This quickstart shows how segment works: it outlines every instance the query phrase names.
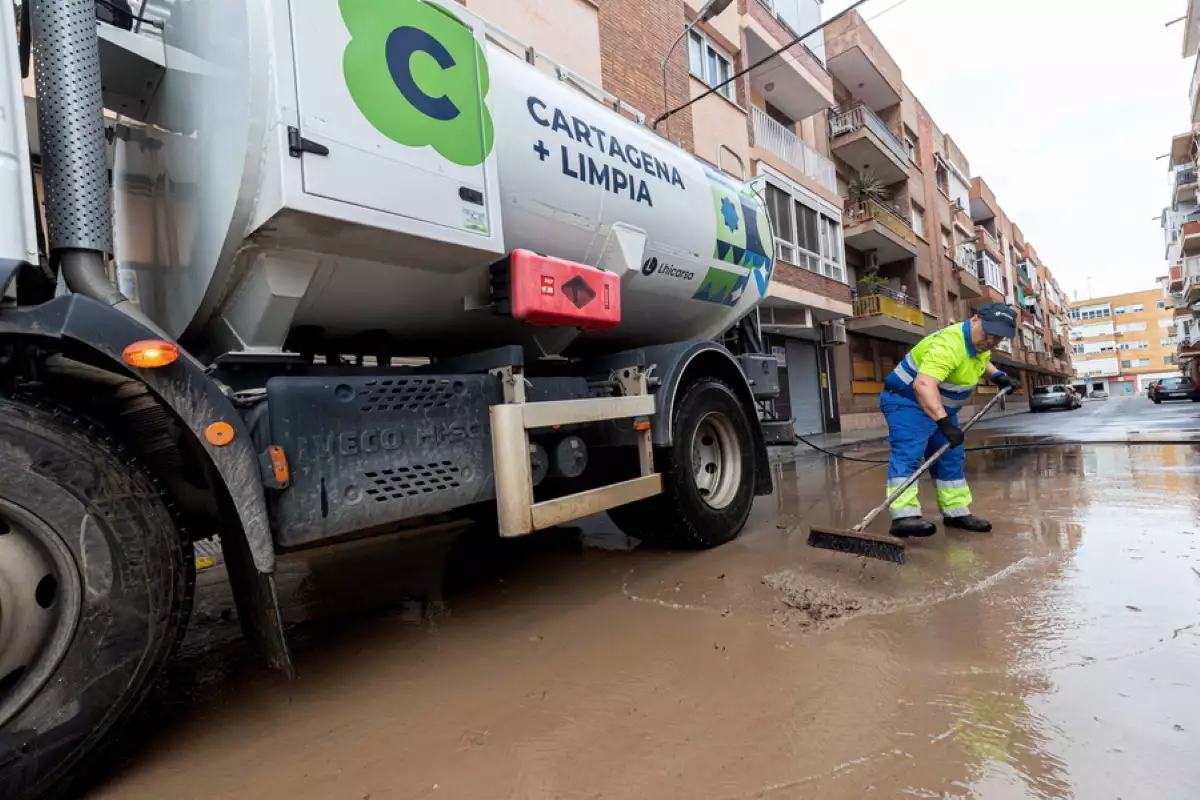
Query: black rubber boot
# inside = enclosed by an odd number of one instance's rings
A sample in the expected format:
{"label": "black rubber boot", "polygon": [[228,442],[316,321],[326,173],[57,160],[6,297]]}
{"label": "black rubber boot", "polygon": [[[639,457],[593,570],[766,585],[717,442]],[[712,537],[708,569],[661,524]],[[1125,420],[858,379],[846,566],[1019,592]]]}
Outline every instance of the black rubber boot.
{"label": "black rubber boot", "polygon": [[976,515],[970,514],[965,516],[947,517],[943,517],[943,526],[950,528],[955,528],[975,532],[989,532],[993,529],[990,521]]}
{"label": "black rubber boot", "polygon": [[893,519],[890,530],[892,536],[900,538],[917,537],[927,537],[933,535],[937,529],[935,524],[920,517],[908,517]]}

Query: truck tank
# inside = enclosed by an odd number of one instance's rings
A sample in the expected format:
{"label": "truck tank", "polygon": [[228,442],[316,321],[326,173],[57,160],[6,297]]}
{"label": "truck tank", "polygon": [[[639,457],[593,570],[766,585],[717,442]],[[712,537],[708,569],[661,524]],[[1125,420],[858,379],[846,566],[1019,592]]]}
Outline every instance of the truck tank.
{"label": "truck tank", "polygon": [[[215,0],[178,5],[164,31],[166,73],[142,120],[117,139],[115,160],[116,256],[121,284],[156,322],[200,351],[267,351],[294,346],[296,330],[338,337],[387,333],[416,353],[449,352],[486,343],[536,340],[545,353],[592,351],[714,337],[756,306],[766,293],[772,269],[773,237],[764,205],[754,191],[570,85],[569,78],[535,68],[489,38],[487,24],[459,5],[431,0]],[[617,330],[601,333],[531,328],[489,306],[489,266],[519,247],[619,273],[623,316]]]}

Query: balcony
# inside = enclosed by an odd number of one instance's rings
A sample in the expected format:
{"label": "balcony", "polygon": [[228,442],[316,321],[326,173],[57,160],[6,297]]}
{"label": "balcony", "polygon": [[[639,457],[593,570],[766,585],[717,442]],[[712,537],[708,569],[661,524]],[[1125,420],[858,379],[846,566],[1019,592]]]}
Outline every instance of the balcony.
{"label": "balcony", "polygon": [[858,11],[854,11],[839,19],[831,21],[825,29],[827,62],[830,72],[848,88],[854,97],[877,111],[896,105],[901,101],[902,84],[900,68],[881,44]]}
{"label": "balcony", "polygon": [[855,169],[872,172],[886,184],[896,183],[906,179],[909,160],[903,143],[864,103],[859,103],[836,109],[830,113],[829,119],[831,146],[832,152]]}
{"label": "balcony", "polygon": [[974,251],[961,245],[956,250],[953,258],[949,250],[944,252],[944,256],[950,264],[952,270],[960,285],[960,296],[968,300],[977,299],[982,296],[981,286],[977,273],[976,257]]}
{"label": "balcony", "polygon": [[1193,256],[1184,258],[1182,267],[1183,277],[1183,287],[1180,294],[1183,305],[1189,307],[1200,301],[1200,257]]}
{"label": "balcony", "polygon": [[1174,294],[1182,292],[1184,284],[1184,273],[1182,264],[1174,264],[1169,267],[1168,284],[1168,292]]}
{"label": "balcony", "polygon": [[873,294],[854,297],[853,306],[854,318],[846,321],[848,330],[879,338],[908,343],[915,343],[925,335],[925,316],[914,299],[885,287],[878,287]]}
{"label": "balcony", "polygon": [[833,163],[803,141],[795,133],[767,115],[765,111],[755,106],[752,110],[752,120],[755,144],[833,193],[837,194],[836,171]]}
{"label": "balcony", "polygon": [[998,240],[986,228],[980,227],[975,227],[975,234],[978,238],[976,245],[976,249],[985,249],[990,252],[997,261],[1002,264],[1004,263],[1004,257]]}
{"label": "balcony", "polygon": [[[806,46],[801,44],[789,48],[750,73],[751,88],[793,119],[800,120],[831,107],[834,103],[832,76]],[[755,63],[777,52],[794,37],[760,2],[750,2],[747,7],[748,13],[742,16],[746,45],[745,53],[750,63]]]}
{"label": "balcony", "polygon": [[1197,196],[1198,177],[1196,166],[1192,164],[1182,164],[1173,168],[1171,177],[1175,203],[1184,203],[1194,201]]}
{"label": "balcony", "polygon": [[1200,254],[1200,220],[1183,222],[1180,229],[1180,243],[1183,255],[1193,255]]}
{"label": "balcony", "polygon": [[878,263],[883,264],[915,257],[918,245],[917,237],[908,221],[887,204],[872,200],[865,200],[857,203],[847,201],[844,219],[844,241],[846,245],[860,251],[877,251]]}
{"label": "balcony", "polygon": [[970,203],[970,214],[973,220],[980,222],[996,217],[999,213],[999,207],[994,195],[990,188],[982,178],[977,176],[971,179],[969,195]]}
{"label": "balcony", "polygon": [[1016,266],[1019,280],[1032,292],[1036,292],[1038,288],[1037,273],[1037,264],[1030,259],[1022,259],[1017,262]]}

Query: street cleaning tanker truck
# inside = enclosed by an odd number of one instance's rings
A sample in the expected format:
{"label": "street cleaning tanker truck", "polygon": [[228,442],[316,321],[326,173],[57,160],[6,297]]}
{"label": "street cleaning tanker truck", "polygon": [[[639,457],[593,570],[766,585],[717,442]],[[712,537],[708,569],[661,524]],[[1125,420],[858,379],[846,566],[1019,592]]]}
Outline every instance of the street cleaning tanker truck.
{"label": "street cleaning tanker truck", "polygon": [[[763,203],[750,185],[675,147],[642,124],[641,115],[447,0],[181,0],[139,8],[90,0],[29,0],[0,6],[4,26],[0,259],[0,797],[21,798],[67,791],[135,709],[183,634],[194,588],[193,542],[219,535],[242,629],[269,664],[291,672],[273,579],[278,554],[467,519],[510,538],[606,511],[623,532],[653,545],[712,548],[738,536],[755,495],[771,493],[766,444],[790,436],[789,425],[770,418],[779,380],[773,358],[763,354],[755,310],[771,281],[773,237]],[[23,97],[22,75],[36,86],[36,100]]]}

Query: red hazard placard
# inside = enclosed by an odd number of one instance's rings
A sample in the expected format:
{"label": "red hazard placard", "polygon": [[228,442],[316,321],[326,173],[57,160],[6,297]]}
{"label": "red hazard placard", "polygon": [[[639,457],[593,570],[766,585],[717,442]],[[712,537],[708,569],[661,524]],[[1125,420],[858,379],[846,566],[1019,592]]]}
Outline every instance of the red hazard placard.
{"label": "red hazard placard", "polygon": [[524,250],[515,250],[509,255],[512,315],[531,324],[543,326],[572,326],[595,331],[611,330],[620,323],[620,284],[616,275],[593,267]]}

